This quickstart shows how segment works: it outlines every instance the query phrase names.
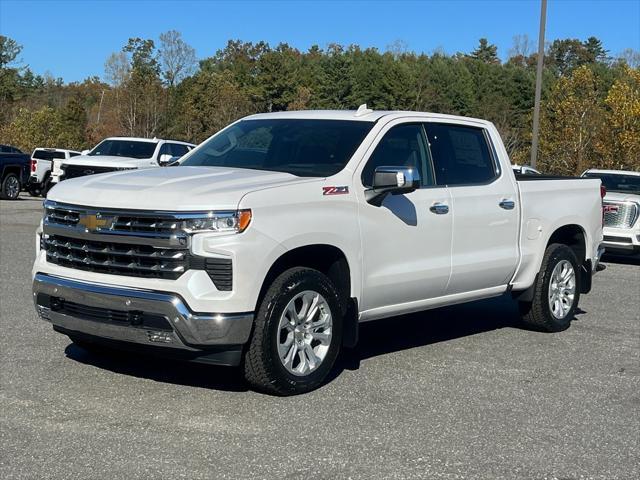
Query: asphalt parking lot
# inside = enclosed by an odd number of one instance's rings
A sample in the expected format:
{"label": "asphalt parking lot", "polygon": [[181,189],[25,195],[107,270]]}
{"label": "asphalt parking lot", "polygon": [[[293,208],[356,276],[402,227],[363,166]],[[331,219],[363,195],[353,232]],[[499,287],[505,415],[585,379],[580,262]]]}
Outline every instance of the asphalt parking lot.
{"label": "asphalt parking lot", "polygon": [[0,308],[2,332],[0,339],[0,477],[5,478],[150,478],[311,478],[322,479],[363,478],[530,478],[534,479],[639,478],[640,472],[640,264],[617,259],[596,277],[593,292],[581,299],[580,312],[569,330],[556,334],[537,333],[519,328],[515,304],[506,297],[363,325],[359,348],[345,353],[329,384],[309,394],[290,398],[270,397],[247,390],[237,370],[125,355],[92,355],[79,348],[36,317],[32,304],[30,271],[34,254],[34,232],[41,214],[41,201],[24,195],[17,202],[0,201]]}

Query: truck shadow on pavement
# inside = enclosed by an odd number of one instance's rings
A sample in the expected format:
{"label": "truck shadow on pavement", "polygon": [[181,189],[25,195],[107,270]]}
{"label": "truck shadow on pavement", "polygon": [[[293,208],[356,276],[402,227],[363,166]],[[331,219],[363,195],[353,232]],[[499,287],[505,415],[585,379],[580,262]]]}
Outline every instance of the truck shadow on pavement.
{"label": "truck shadow on pavement", "polygon": [[626,265],[633,265],[640,266],[640,254],[636,255],[618,255],[606,253],[602,258],[602,264],[612,263]]}
{"label": "truck shadow on pavement", "polygon": [[99,352],[90,352],[71,342],[64,350],[67,357],[78,362],[116,373],[165,383],[209,389],[239,392],[249,390],[243,379],[241,370],[236,367],[226,367],[186,362],[116,350],[105,349]]}
{"label": "truck shadow on pavement", "polygon": [[[500,297],[437,309],[365,323],[361,325],[358,346],[353,349],[344,349],[333,370],[325,381],[325,385],[339,376],[343,370],[359,370],[361,360],[418,347],[424,347],[434,344],[505,328],[527,329],[520,321],[517,304],[509,295]],[[65,349],[67,357],[78,362],[125,375],[166,383],[216,390],[240,392],[249,390],[238,367],[226,367],[184,362],[126,352],[107,350],[99,353],[89,352],[71,342]],[[577,319],[586,312],[578,308]]]}

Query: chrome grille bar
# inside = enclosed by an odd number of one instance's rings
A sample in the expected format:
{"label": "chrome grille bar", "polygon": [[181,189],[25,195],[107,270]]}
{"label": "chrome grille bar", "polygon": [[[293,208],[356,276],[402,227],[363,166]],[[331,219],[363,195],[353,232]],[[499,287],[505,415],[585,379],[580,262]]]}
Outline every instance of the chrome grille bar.
{"label": "chrome grille bar", "polygon": [[176,279],[188,269],[189,256],[184,250],[157,249],[153,247],[114,243],[85,241],[66,237],[44,236],[42,245],[46,252],[47,261],[66,267],[102,273],[112,273],[122,275]]}

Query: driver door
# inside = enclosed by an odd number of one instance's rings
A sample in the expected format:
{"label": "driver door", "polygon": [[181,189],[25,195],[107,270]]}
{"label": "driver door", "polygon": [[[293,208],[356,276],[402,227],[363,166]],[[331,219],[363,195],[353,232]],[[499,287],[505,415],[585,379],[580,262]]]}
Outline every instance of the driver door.
{"label": "driver door", "polygon": [[390,307],[415,302],[444,295],[451,272],[452,215],[450,193],[447,187],[435,185],[432,165],[423,126],[418,123],[401,123],[397,121],[391,123],[378,137],[378,142],[368,159],[364,163],[360,179],[364,190],[372,185],[373,173],[378,166],[406,166],[416,168],[420,174],[422,187],[408,194],[388,195],[379,207],[360,200],[359,217],[362,242],[363,270],[363,295],[361,301],[361,311],[374,310],[386,310]]}

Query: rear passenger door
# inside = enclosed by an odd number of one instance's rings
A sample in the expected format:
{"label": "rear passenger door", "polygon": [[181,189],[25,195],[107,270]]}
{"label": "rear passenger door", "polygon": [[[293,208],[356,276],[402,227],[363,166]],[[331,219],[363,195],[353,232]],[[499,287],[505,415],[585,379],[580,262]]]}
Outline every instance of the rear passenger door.
{"label": "rear passenger door", "polygon": [[500,164],[488,133],[484,128],[465,124],[428,122],[425,127],[433,160],[437,185],[448,187],[451,194],[451,208],[453,216],[452,255],[452,272],[445,294],[455,294],[505,285],[516,270],[518,258],[519,207],[512,178],[500,170]]}

